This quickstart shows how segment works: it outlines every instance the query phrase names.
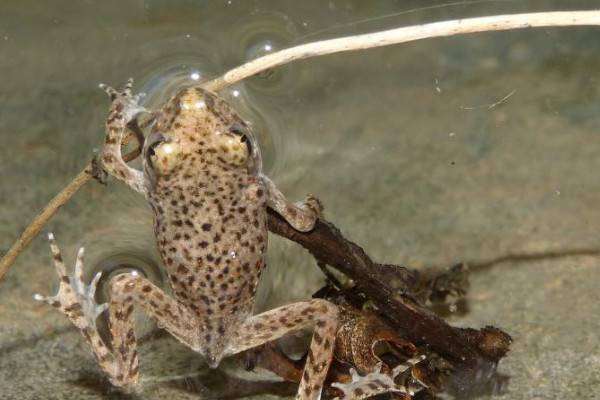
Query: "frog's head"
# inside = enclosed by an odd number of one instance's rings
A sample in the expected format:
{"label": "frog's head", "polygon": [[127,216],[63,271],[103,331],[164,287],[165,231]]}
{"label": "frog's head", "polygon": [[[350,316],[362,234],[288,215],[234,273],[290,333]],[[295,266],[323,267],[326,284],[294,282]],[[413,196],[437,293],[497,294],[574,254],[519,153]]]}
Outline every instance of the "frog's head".
{"label": "frog's head", "polygon": [[197,174],[203,170],[214,170],[244,171],[251,174],[259,174],[261,167],[261,158],[257,143],[250,128],[226,102],[213,93],[197,87],[183,89],[168,101],[158,114],[152,132],[146,140],[144,148],[144,168],[147,174],[153,181],[180,171],[189,174]]}

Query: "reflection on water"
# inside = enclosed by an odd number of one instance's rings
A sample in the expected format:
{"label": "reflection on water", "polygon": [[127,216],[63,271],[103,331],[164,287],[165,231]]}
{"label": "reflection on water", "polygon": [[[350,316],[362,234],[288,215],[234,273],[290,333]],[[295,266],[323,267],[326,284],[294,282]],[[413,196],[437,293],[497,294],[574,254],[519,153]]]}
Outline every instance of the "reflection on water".
{"label": "reflection on water", "polygon": [[[591,28],[566,28],[475,35],[435,40],[293,63],[239,83],[221,93],[251,123],[261,143],[266,172],[294,199],[310,192],[318,195],[326,206],[326,216],[379,261],[420,267],[451,265],[459,261],[485,266],[489,259],[504,261],[475,271],[467,299],[468,313],[449,317],[455,325],[477,327],[492,324],[507,330],[516,341],[499,370],[512,378],[503,399],[594,398],[600,364],[597,315],[600,300],[596,286],[600,188],[598,156],[598,30]],[[48,4],[5,1],[0,6],[0,68],[0,116],[2,184],[0,249],[5,250],[34,213],[90,159],[93,149],[100,145],[107,102],[97,83],[120,84],[132,75],[136,80],[136,90],[148,93],[145,106],[152,109],[182,86],[198,83],[252,58],[306,41],[430,21],[477,15],[598,6],[593,0],[557,1],[358,1],[215,1],[71,2],[63,0]],[[31,301],[32,292],[49,293],[55,284],[46,244],[40,237],[19,260],[0,290],[0,398],[114,398],[77,333],[58,314]],[[99,265],[108,255],[127,254],[148,267],[156,262],[149,212],[141,199],[121,185],[111,181],[107,187],[90,183],[47,227],[56,232],[69,262],[77,246],[86,245],[90,266]],[[196,398],[205,391],[203,361],[167,337],[156,335],[152,323],[139,330],[147,339],[139,351],[146,386],[140,398]],[[323,282],[312,260],[295,245],[273,237],[268,260],[270,267],[260,292],[260,309],[308,297]],[[514,259],[515,254],[537,254],[536,258]],[[494,107],[486,107],[511,93],[511,97]],[[543,257],[549,254],[567,254],[563,257]]]}

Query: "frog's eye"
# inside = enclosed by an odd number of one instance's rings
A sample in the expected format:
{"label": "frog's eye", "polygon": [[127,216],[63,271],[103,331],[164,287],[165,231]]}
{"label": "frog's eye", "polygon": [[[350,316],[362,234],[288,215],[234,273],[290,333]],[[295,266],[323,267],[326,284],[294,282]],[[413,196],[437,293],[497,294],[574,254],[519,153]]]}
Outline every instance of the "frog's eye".
{"label": "frog's eye", "polygon": [[148,139],[146,146],[146,150],[145,152],[146,160],[150,166],[154,166],[156,155],[156,148],[160,145],[165,142],[165,138],[161,135],[154,135]]}
{"label": "frog's eye", "polygon": [[145,157],[146,163],[150,168],[153,175],[166,175],[172,171],[179,161],[180,149],[178,145],[172,142],[161,134],[153,134],[148,139],[145,151]]}
{"label": "frog's eye", "polygon": [[248,129],[239,123],[235,123],[230,127],[229,131],[233,134],[240,137],[240,141],[245,144],[247,148],[248,154],[252,154],[252,146],[251,142],[248,137]]}

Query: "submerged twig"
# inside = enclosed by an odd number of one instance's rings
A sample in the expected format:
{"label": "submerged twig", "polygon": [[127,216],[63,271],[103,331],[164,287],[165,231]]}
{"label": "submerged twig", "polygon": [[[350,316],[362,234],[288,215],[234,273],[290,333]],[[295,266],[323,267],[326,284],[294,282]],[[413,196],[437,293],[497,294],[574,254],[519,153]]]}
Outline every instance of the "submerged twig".
{"label": "submerged twig", "polygon": [[373,261],[360,246],[346,239],[334,225],[324,220],[319,220],[312,231],[304,233],[295,230],[279,215],[269,209],[269,230],[298,243],[308,250],[318,262],[332,266],[354,280],[357,287],[370,299],[375,302],[381,316],[388,320],[395,329],[399,329],[414,344],[426,344],[434,351],[454,364],[459,365],[474,372],[482,362],[497,363],[506,352],[511,340],[507,334],[494,328],[485,329],[481,331],[466,331],[452,327],[413,298],[412,291],[415,280],[414,272],[404,267],[380,264]]}
{"label": "submerged twig", "polygon": [[253,60],[229,71],[223,75],[201,85],[206,89],[218,91],[232,84],[272,68],[297,60],[341,52],[361,50],[414,41],[429,38],[449,36],[471,33],[540,27],[589,26],[600,25],[600,10],[584,11],[545,12],[535,13],[513,14],[453,20],[399,28],[383,31],[314,42],[301,45],[279,51]]}
{"label": "submerged twig", "polygon": [[45,225],[58,210],[62,206],[67,203],[76,192],[91,179],[91,163],[89,163],[67,186],[58,193],[30,223],[0,261],[0,281],[4,276],[9,268],[14,262],[18,256],[30,243],[39,233]]}
{"label": "submerged twig", "polygon": [[[94,161],[90,161],[77,175],[70,183],[57,194],[29,224],[21,234],[17,240],[0,260],[0,280],[1,282],[10,267],[14,262],[18,256],[31,242],[36,237],[51,218],[55,215],[57,211],[71,199],[76,192],[93,178],[95,170]],[[140,141],[137,148],[122,157],[126,161],[130,161],[138,157],[141,152],[142,143]],[[124,143],[128,142],[132,136],[125,137]]]}

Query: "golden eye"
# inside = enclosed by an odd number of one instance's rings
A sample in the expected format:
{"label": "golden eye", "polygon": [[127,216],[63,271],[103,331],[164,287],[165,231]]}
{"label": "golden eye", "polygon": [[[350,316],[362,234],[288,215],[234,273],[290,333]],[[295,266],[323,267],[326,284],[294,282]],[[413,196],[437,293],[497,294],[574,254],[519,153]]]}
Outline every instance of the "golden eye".
{"label": "golden eye", "polygon": [[161,134],[156,134],[150,138],[148,142],[145,155],[147,164],[151,167],[154,172],[159,175],[163,175],[169,173],[179,161],[179,148],[176,143],[171,142]]}
{"label": "golden eye", "polygon": [[178,147],[174,143],[164,142],[152,148],[154,152],[154,156],[151,156],[154,168],[163,174],[165,174],[169,172],[176,166],[179,161],[179,156]]}
{"label": "golden eye", "polygon": [[229,132],[235,135],[240,137],[240,141],[246,145],[248,154],[252,154],[252,146],[251,142],[248,138],[248,131],[246,127],[239,123],[235,123],[230,127]]}

